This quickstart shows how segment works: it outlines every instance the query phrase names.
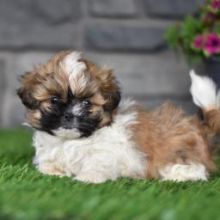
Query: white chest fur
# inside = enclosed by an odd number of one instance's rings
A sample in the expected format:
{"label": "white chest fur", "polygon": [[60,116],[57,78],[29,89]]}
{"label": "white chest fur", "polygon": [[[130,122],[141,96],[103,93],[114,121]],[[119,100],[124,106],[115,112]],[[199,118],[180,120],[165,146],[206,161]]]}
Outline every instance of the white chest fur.
{"label": "white chest fur", "polygon": [[50,135],[44,132],[38,131],[34,134],[33,143],[36,149],[36,154],[34,162],[40,171],[47,174],[58,175],[74,176],[76,179],[87,182],[103,182],[109,179],[112,180],[122,176],[127,177],[141,178],[145,176],[146,170],[146,158],[137,148],[135,144],[131,139],[131,131],[127,128],[136,122],[136,112],[132,109],[133,103],[125,99],[120,106],[117,114],[111,126],[107,126],[96,131],[92,136],[85,138],[72,140],[62,139]]}

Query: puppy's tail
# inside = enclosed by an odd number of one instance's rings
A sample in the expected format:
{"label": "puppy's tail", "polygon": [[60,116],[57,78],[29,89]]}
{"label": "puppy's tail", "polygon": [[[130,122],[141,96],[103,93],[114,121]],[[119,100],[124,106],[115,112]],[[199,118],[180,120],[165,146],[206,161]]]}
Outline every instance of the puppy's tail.
{"label": "puppy's tail", "polygon": [[216,85],[212,79],[206,76],[200,76],[196,74],[192,69],[190,72],[191,82],[191,86],[190,90],[193,100],[194,104],[201,108],[203,116],[204,122],[204,126],[206,126],[207,127],[209,132],[215,135],[219,133],[220,133],[220,91],[218,90]]}

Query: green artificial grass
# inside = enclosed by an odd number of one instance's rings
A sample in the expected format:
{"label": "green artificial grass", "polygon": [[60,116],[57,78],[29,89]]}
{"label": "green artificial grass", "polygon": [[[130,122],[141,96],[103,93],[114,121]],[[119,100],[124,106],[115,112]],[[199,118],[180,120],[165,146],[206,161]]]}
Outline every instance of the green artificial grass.
{"label": "green artificial grass", "polygon": [[63,178],[53,177],[40,174],[32,165],[32,159],[34,152],[31,143],[31,133],[27,131],[18,129],[16,130],[0,130],[0,219],[42,220],[47,219],[86,219],[104,220],[106,219],[117,220],[126,219],[145,220],[149,219],[156,220],[215,220],[220,219],[220,174],[217,174],[211,178],[209,182],[196,182],[178,183],[140,180],[122,179],[112,182],[96,185],[77,182],[67,177]]}

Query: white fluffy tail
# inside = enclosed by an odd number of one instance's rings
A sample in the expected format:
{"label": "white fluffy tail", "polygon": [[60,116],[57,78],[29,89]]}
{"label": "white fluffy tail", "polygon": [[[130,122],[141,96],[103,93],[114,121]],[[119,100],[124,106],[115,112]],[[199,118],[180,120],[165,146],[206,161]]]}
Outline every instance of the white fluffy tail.
{"label": "white fluffy tail", "polygon": [[191,86],[190,90],[193,100],[194,103],[199,107],[206,111],[208,111],[214,109],[219,109],[220,105],[220,92],[218,91],[217,90],[216,84],[214,83],[212,79],[211,79],[206,76],[200,76],[196,74],[192,69],[190,72],[191,82]]}

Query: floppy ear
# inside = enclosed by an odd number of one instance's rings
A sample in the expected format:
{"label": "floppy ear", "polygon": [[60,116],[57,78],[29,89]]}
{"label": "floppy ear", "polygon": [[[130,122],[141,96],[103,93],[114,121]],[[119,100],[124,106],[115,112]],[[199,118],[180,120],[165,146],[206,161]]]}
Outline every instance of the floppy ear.
{"label": "floppy ear", "polygon": [[22,86],[18,89],[17,90],[17,95],[18,95],[22,102],[27,108],[32,109],[36,109],[38,107],[39,103],[38,101],[33,98],[31,92],[32,94],[31,82],[32,84],[33,74],[29,72],[21,76],[19,80],[21,82]]}
{"label": "floppy ear", "polygon": [[121,98],[120,88],[116,79],[114,75],[112,70],[103,70],[99,76],[101,88],[101,92],[106,101],[104,108],[107,111],[112,111],[116,108],[117,108]]}
{"label": "floppy ear", "polygon": [[28,108],[31,109],[35,109],[37,108],[39,103],[32,97],[31,92],[32,91],[29,91],[26,89],[22,87],[17,90],[17,94],[21,100],[24,105]]}
{"label": "floppy ear", "polygon": [[118,83],[113,73],[112,69],[108,69],[102,68],[95,64],[90,61],[84,59],[80,59],[86,64],[87,68],[87,70],[91,75],[95,77],[99,84],[100,91],[105,100],[104,108],[105,110],[110,112],[114,110],[118,105],[120,101],[121,97],[120,88]]}

